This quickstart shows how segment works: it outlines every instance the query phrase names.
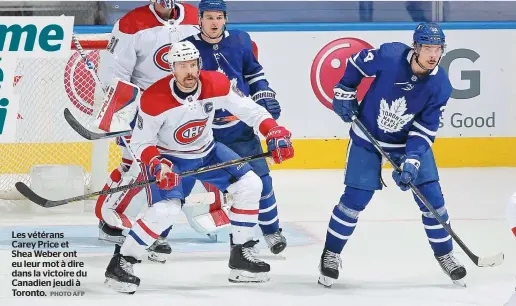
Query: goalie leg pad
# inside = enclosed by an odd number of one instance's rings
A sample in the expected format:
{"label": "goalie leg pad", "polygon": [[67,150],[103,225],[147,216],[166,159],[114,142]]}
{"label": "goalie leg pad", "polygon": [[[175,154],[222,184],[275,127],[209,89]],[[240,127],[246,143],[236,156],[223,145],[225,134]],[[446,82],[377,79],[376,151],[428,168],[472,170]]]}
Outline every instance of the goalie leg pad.
{"label": "goalie leg pad", "polygon": [[207,235],[214,240],[216,239],[217,232],[224,228],[228,227],[230,223],[228,215],[228,206],[226,202],[226,198],[222,192],[218,190],[215,186],[208,183],[202,183],[202,186],[196,186],[195,190],[198,191],[203,190],[203,192],[192,194],[186,198],[185,204],[183,207],[183,211],[191,227],[199,233]]}
{"label": "goalie leg pad", "polygon": [[163,231],[169,227],[174,216],[181,212],[181,201],[178,199],[168,199],[156,203],[145,212],[144,216],[136,221],[129,233],[123,245],[122,245],[120,253],[125,256],[131,256],[139,259],[145,252],[155,241]]}
{"label": "goalie leg pad", "polygon": [[[144,193],[139,194],[143,187],[140,187],[108,195],[100,196],[97,201],[95,211],[98,218],[106,223],[110,226],[122,229],[129,229],[132,225],[132,221],[142,209],[147,200]],[[104,190],[120,186],[134,183],[134,182],[146,179],[146,173],[140,172],[138,163],[134,163],[128,170],[124,172],[122,167],[117,168],[112,172],[108,181],[104,188]]]}
{"label": "goalie leg pad", "polygon": [[[448,254],[452,251],[453,247],[451,236],[448,233],[432,214],[428,210],[415,194],[413,194],[414,198],[418,205],[422,213],[422,222],[430,244],[434,252],[434,256],[440,256]],[[434,209],[435,209],[445,222],[449,224],[449,217],[445,205],[444,199],[439,182],[437,181],[433,181],[416,186],[418,189],[430,203]]]}
{"label": "goalie leg pad", "polygon": [[229,213],[229,217],[232,228],[233,240],[235,244],[242,244],[254,238],[254,232],[253,227],[258,223],[259,204],[262,188],[262,183],[259,177],[254,172],[249,171],[236,182],[230,185],[227,189],[228,192],[232,194],[233,203]]}

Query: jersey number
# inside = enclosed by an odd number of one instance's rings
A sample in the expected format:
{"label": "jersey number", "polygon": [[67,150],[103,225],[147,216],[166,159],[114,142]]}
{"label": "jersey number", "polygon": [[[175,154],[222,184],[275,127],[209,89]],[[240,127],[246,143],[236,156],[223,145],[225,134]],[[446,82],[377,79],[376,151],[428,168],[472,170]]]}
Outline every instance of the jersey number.
{"label": "jersey number", "polygon": [[374,57],[373,53],[369,52],[368,53],[365,59],[364,58],[364,63],[374,59]]}

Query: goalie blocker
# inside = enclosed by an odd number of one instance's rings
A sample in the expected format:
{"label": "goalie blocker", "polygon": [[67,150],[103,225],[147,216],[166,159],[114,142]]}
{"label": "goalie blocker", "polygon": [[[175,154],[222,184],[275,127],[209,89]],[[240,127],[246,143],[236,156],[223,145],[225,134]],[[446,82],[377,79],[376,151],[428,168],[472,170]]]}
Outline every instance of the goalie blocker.
{"label": "goalie blocker", "polygon": [[[148,201],[146,192],[141,192],[143,187],[108,195],[100,196],[97,201],[95,211],[96,215],[103,225],[99,233],[99,239],[119,243],[124,239],[119,235],[124,230],[129,230],[138,214],[142,211]],[[228,210],[223,208],[229,204],[223,194],[212,185],[208,184],[201,185],[197,184],[192,192],[197,192],[187,198],[183,210],[191,227],[198,232],[207,235],[213,240],[217,240],[217,232],[229,225]],[[113,132],[129,130],[134,127],[141,91],[137,86],[128,82],[116,79],[113,85],[109,86],[106,91],[106,96],[96,116],[95,124],[98,129],[107,132]],[[122,162],[120,166],[112,171],[103,190],[133,183],[147,179],[144,175],[139,163],[133,163],[132,157],[125,146],[121,146],[122,152]],[[125,138],[126,143],[130,141],[130,136]]]}

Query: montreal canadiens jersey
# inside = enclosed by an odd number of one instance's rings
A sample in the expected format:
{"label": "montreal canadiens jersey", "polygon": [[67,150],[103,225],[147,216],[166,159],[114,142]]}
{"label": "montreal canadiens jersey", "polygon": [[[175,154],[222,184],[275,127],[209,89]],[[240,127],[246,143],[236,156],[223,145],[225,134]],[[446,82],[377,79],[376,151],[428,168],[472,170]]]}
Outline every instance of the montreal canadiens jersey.
{"label": "montreal canadiens jersey", "polygon": [[[186,39],[194,44],[199,51],[202,58],[203,70],[216,71],[223,73],[228,77],[232,84],[234,84],[246,95],[252,95],[262,90],[268,90],[269,84],[265,77],[263,68],[254,56],[252,42],[248,33],[240,30],[226,30],[220,43],[214,44],[208,43],[202,39],[200,34],[193,35]],[[222,142],[244,141],[254,137],[254,133],[252,129],[239,120],[223,121],[214,123],[215,134],[215,138]],[[228,109],[217,109],[215,113],[215,118],[231,118],[232,114]]]}
{"label": "montreal canadiens jersey", "polygon": [[155,10],[153,3],[132,10],[115,23],[110,41],[107,48],[107,52],[102,53],[99,69],[99,75],[104,84],[111,84],[115,78],[130,82],[145,90],[153,83],[171,73],[166,57],[171,44],[180,41],[189,36],[199,32],[198,23],[198,9],[188,4],[176,4],[174,20],[172,24],[160,17]]}
{"label": "montreal canadiens jersey", "polygon": [[140,156],[142,162],[149,165],[151,159],[162,154],[166,154],[185,159],[195,159],[204,157],[210,152],[214,145],[212,123],[216,108],[226,108],[251,127],[265,134],[269,131],[260,131],[266,127],[260,125],[267,119],[273,120],[268,112],[242,93],[239,89],[231,85],[227,77],[220,73],[209,71],[201,71],[199,79],[198,89],[184,100],[177,96],[173,89],[175,80],[172,74],[160,80],[147,89],[142,96],[137,118],[130,145],[136,156]]}
{"label": "montreal canadiens jersey", "polygon": [[[387,152],[393,151],[409,155],[415,155],[420,156],[432,146],[438,129],[441,115],[445,108],[452,91],[452,86],[445,71],[439,65],[426,76],[416,76],[412,71],[410,64],[414,51],[407,45],[400,43],[385,43],[378,49],[365,49],[349,58],[345,73],[340,83],[347,87],[356,88],[364,77],[375,77],[369,89],[359,107],[359,118],[369,131]],[[376,150],[356,124],[352,124],[350,134],[352,141],[356,144]]]}

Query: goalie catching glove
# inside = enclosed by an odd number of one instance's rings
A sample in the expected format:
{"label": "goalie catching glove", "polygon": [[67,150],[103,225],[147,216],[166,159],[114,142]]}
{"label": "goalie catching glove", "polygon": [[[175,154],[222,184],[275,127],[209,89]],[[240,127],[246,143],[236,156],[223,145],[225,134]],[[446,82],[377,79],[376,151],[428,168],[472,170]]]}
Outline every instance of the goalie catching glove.
{"label": "goalie catching glove", "polygon": [[172,171],[173,164],[169,161],[165,159],[155,158],[151,160],[149,170],[151,174],[155,177],[157,181],[157,185],[160,189],[169,190],[173,189],[175,186],[179,185],[180,180],[180,176]]}

